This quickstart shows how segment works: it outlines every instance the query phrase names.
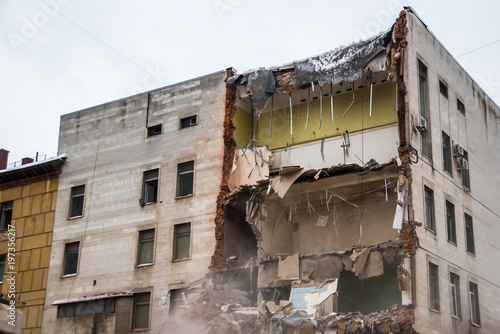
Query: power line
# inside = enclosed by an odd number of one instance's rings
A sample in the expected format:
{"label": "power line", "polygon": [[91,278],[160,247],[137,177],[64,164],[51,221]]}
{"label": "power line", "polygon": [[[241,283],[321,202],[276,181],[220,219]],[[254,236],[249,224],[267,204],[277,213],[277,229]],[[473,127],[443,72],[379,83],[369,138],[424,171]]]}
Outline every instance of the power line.
{"label": "power line", "polygon": [[74,21],[65,15],[55,8],[54,7],[50,7],[44,0],[43,2],[53,10],[55,11],[65,19],[72,24],[81,30],[100,43],[121,57],[148,74],[152,76],[159,82],[166,84],[161,78],[155,75],[142,66],[138,64],[134,61],[126,56],[122,54],[109,45],[107,44],[96,36],[91,33]]}
{"label": "power line", "polygon": [[490,43],[477,48],[460,55],[455,57],[456,58],[458,58],[471,53],[477,51],[481,49],[489,46],[498,42],[500,42],[500,40],[496,40],[496,41]]}

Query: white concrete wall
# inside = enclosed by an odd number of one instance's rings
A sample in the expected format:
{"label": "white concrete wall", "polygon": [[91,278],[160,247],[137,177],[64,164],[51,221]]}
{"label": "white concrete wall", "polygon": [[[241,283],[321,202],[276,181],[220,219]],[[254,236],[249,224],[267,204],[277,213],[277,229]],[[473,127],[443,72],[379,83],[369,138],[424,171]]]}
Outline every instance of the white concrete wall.
{"label": "white concrete wall", "polygon": [[[481,319],[481,327],[477,333],[497,333],[496,321],[500,312],[500,270],[497,263],[500,253],[498,238],[500,234],[500,208],[498,202],[500,183],[500,154],[498,150],[500,139],[499,123],[494,117],[499,115],[498,109],[436,40],[413,14],[408,14],[409,43],[405,53],[405,77],[407,84],[407,104],[414,119],[419,117],[418,59],[428,67],[428,82],[432,132],[432,160],[421,155],[421,136],[411,131],[410,144],[419,151],[419,163],[412,165],[413,190],[413,206],[415,220],[424,223],[425,215],[423,193],[425,185],[434,190],[436,233],[425,229],[425,225],[417,228],[420,247],[417,251],[415,260],[416,306],[416,330],[422,333],[470,333],[470,306],[468,296],[468,281],[478,284]],[[470,178],[471,190],[463,189],[456,161],[453,157],[453,176],[443,170],[441,131],[445,131],[454,143],[460,143],[469,153]],[[429,311],[428,298],[428,260],[439,266],[440,312]],[[456,320],[451,317],[449,271],[460,276],[461,320]],[[455,207],[457,245],[447,242],[445,200],[452,202]],[[473,217],[475,244],[475,256],[466,252],[465,237],[464,212]],[[448,101],[439,91],[439,79],[448,84]],[[457,96],[465,103],[465,117],[457,109]],[[485,99],[486,109],[482,106]]]}
{"label": "white concrete wall", "polygon": [[[188,283],[205,276],[215,244],[214,223],[217,196],[219,189],[223,149],[222,139],[225,89],[224,73],[219,73],[161,89],[150,93],[150,110],[147,118],[148,93],[62,116],[60,130],[59,153],[68,153],[66,164],[60,178],[52,252],[43,325],[43,333],[56,333],[55,329],[73,333],[78,322],[63,328],[57,326],[57,308],[51,304],[57,300],[124,291],[152,291],[150,329],[151,334],[168,318],[168,293],[170,289],[182,287]],[[191,259],[172,263],[173,224],[191,222]],[[154,265],[136,268],[138,231],[147,228],[156,228]],[[191,160],[195,160],[195,175],[194,196],[176,200],[177,164]],[[139,204],[142,190],[143,172],[159,167],[159,190],[157,203],[143,206]],[[80,241],[80,256],[78,274],[74,277],[61,278],[65,242]],[[86,184],[83,218],[67,219],[71,186]],[[198,125],[179,130],[179,118],[198,115]],[[146,119],[149,125],[163,124],[163,134],[146,138]]]}

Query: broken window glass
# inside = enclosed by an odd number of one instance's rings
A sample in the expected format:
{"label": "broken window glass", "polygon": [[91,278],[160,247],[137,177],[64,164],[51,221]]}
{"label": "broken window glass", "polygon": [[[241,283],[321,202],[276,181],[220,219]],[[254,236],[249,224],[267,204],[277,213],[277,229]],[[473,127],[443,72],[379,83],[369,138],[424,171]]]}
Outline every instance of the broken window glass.
{"label": "broken window glass", "polygon": [[177,197],[187,196],[188,195],[192,195],[194,191],[193,192],[194,184],[194,161],[189,161],[189,162],[178,164],[178,176],[177,193]]}
{"label": "broken window glass", "polygon": [[83,217],[84,194],[85,190],[85,185],[79,185],[81,186],[72,187],[71,190],[70,207],[69,214],[69,218]]}
{"label": "broken window glass", "polygon": [[174,245],[173,260],[186,259],[190,257],[190,241],[191,227],[191,223],[186,223],[182,224],[174,225]]}

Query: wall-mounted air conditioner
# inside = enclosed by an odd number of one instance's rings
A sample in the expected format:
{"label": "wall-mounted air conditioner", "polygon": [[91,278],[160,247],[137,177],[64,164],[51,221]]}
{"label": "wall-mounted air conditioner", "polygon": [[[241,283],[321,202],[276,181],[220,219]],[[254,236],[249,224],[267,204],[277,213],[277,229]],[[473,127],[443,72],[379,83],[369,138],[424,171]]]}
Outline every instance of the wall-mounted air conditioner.
{"label": "wall-mounted air conditioner", "polygon": [[468,170],[469,168],[468,162],[465,158],[461,157],[462,158],[459,158],[457,162],[458,162],[458,170]]}
{"label": "wall-mounted air conditioner", "polygon": [[455,146],[454,144],[454,156],[457,157],[463,157],[464,155],[464,149],[460,144],[456,144]]}
{"label": "wall-mounted air conditioner", "polygon": [[414,126],[414,129],[415,131],[420,133],[428,131],[427,130],[427,123],[426,119],[422,116],[420,116],[420,124]]}

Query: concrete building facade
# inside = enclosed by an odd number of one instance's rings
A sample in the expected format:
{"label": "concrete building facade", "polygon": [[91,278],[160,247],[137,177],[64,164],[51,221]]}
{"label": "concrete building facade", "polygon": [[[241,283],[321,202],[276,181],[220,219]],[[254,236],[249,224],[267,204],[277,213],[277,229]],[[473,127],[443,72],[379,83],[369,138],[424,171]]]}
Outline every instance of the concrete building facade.
{"label": "concrete building facade", "polygon": [[61,174],[57,207],[43,327],[45,333],[121,333],[137,330],[154,333],[162,326],[178,296],[177,291],[206,274],[214,248],[214,219],[222,159],[222,134],[225,72],[221,72],[63,116],[61,117],[59,152],[68,152],[66,166]]}
{"label": "concrete building facade", "polygon": [[62,116],[59,152],[69,154],[60,179],[43,326],[44,333],[117,333],[137,331],[160,333],[200,332],[213,333],[495,333],[495,315],[499,313],[500,282],[496,276],[500,214],[497,202],[499,181],[497,176],[500,110],[444,48],[410,7],[404,9],[391,28],[370,39],[283,66],[249,71],[238,76],[233,69]]}

